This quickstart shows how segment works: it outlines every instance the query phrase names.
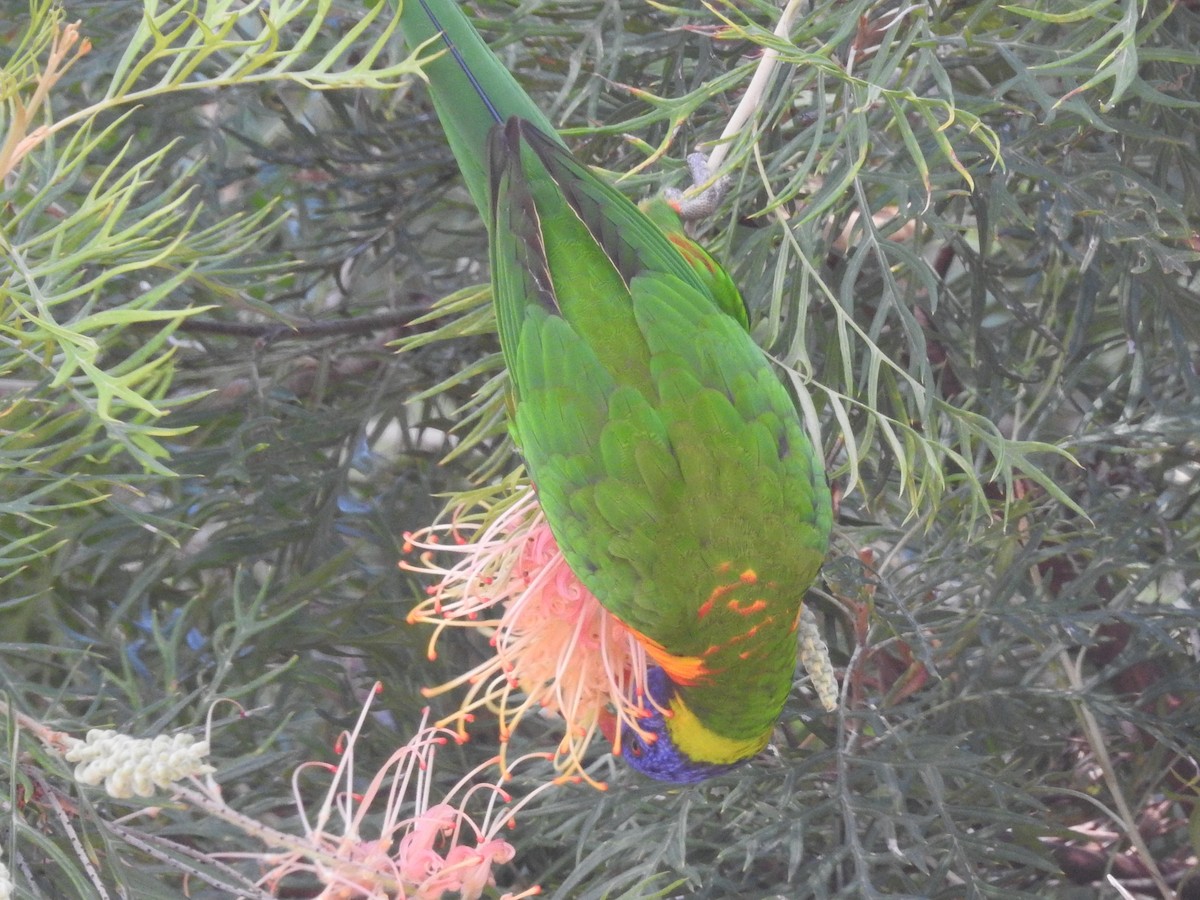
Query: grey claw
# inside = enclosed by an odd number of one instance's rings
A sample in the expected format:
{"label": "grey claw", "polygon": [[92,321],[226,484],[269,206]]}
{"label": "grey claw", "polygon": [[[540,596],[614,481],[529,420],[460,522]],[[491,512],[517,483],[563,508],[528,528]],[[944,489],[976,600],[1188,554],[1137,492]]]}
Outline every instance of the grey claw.
{"label": "grey claw", "polygon": [[[675,206],[684,221],[695,221],[713,215],[726,195],[732,182],[730,176],[722,176],[695,196],[685,196],[684,192],[672,188],[664,189],[663,196]],[[706,183],[711,177],[707,154],[697,152],[688,155],[686,159],[694,186]]]}

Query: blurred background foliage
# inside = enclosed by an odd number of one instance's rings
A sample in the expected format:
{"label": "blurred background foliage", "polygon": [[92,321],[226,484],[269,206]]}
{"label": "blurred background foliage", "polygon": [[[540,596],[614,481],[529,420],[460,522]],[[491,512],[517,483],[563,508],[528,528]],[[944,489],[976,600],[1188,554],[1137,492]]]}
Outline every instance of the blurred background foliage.
{"label": "blurred background foliage", "polygon": [[[478,1],[480,29],[588,162],[611,171],[634,196],[683,182],[683,155],[718,138],[767,47],[781,63],[751,118],[720,151],[735,188],[701,236],[744,288],[759,341],[793,374],[842,502],[822,583],[848,614],[824,624],[844,684],[841,708],[827,716],[798,689],[767,756],[733,774],[684,791],[647,783],[596,753],[607,793],[572,784],[544,793],[517,818],[515,862],[498,879],[561,897],[987,897],[1200,896],[1198,795],[1200,516],[1200,156],[1200,5],[1184,0],[1096,0],[1090,4],[841,0],[789,5],[786,38],[772,36],[782,10],[765,2],[672,5],[635,0]],[[472,665],[487,649],[449,636],[435,662],[403,616],[424,587],[397,569],[405,531],[431,522],[491,453],[493,473],[515,465],[494,424],[471,449],[440,465],[476,389],[494,382],[496,345],[485,314],[430,334],[411,324],[442,298],[486,281],[486,239],[384,5],[308,0],[275,3],[3,0],[4,142],[0,148],[0,674],[4,694],[0,842],[19,897],[191,897],[255,896],[256,867],[210,858],[248,843],[234,828],[167,801],[153,810],[73,785],[67,765],[16,723],[16,712],[77,736],[97,726],[141,736],[201,728],[216,698],[236,699],[248,715],[217,706],[212,755],[229,804],[280,827],[296,823],[289,774],[303,760],[328,760],[375,678],[386,686],[358,755],[381,762],[416,729],[424,687]],[[444,751],[437,779],[448,784],[495,751],[494,724],[481,721],[471,743]],[[548,749],[558,739],[551,721],[522,726],[514,750]],[[77,20],[81,37],[48,78],[55,28]],[[274,57],[255,41],[270,10],[280,41]],[[531,765],[509,787],[519,796],[544,773]],[[295,881],[278,896],[315,896],[316,887]]]}

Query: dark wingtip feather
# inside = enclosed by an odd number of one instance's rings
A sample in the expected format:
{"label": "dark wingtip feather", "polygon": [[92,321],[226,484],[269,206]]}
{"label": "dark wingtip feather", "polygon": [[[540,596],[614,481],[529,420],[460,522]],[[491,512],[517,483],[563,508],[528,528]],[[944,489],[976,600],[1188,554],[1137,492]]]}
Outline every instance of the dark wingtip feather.
{"label": "dark wingtip feather", "polygon": [[[495,125],[489,134],[488,153],[492,227],[496,247],[507,244],[515,256],[518,269],[526,274],[528,296],[534,297],[549,311],[559,315],[560,311],[555,294],[542,235],[540,219],[520,157],[524,128],[538,130],[519,117],[510,117],[507,122]],[[502,233],[513,239],[510,243],[499,240]]]}
{"label": "dark wingtip feather", "polygon": [[627,285],[637,276],[646,272],[665,272],[695,285],[695,274],[691,267],[659,227],[622,194],[599,178],[580,162],[553,136],[544,132],[537,124],[521,118],[512,118],[503,126],[507,153],[515,159],[511,169],[524,171],[519,155],[523,146],[527,147],[556,188]]}

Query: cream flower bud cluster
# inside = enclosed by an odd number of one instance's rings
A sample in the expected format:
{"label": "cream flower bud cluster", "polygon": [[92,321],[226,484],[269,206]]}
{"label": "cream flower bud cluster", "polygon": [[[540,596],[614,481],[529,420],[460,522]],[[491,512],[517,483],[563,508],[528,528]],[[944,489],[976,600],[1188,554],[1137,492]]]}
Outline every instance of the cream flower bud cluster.
{"label": "cream flower bud cluster", "polygon": [[805,605],[801,612],[798,629],[799,637],[799,653],[801,662],[810,677],[812,684],[824,709],[829,712],[836,708],[839,691],[827,645],[824,641],[815,615]]}
{"label": "cream flower bud cluster", "polygon": [[216,770],[201,760],[210,751],[207,741],[197,741],[190,734],[160,735],[152,739],[136,738],[108,730],[93,730],[88,731],[85,742],[73,739],[65,755],[67,761],[76,763],[75,779],[82,784],[97,785],[103,781],[106,792],[115,798],[146,797],[154,793],[155,788],[168,789],[174,782],[186,777],[208,774]]}
{"label": "cream flower bud cluster", "polygon": [[[4,863],[0,861],[0,900],[11,900],[14,889],[14,885],[12,879],[8,870]],[[4,849],[0,846],[0,855],[1,857]]]}

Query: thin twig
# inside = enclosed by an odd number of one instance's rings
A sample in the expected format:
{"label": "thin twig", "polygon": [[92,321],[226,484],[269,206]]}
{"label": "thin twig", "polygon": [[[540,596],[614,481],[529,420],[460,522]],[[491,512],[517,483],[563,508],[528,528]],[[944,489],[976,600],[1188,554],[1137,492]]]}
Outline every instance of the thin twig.
{"label": "thin twig", "polygon": [[[246,900],[275,900],[275,895],[258,888],[240,872],[210,855],[187,846],[152,835],[138,832],[117,822],[100,820],[102,825],[125,842],[178,871],[186,877],[194,877],[220,890],[224,890]],[[178,856],[187,857],[212,867],[226,875],[231,881],[223,881],[198,866],[191,866]],[[159,844],[169,847],[170,851],[160,848]]]}
{"label": "thin twig", "polygon": [[57,792],[42,778],[40,772],[32,771],[27,774],[37,786],[42,795],[46,798],[54,811],[65,834],[77,858],[90,879],[94,888],[101,900],[109,900],[109,896],[99,875],[91,861],[57,796]]}
{"label": "thin twig", "polygon": [[1077,699],[1072,702],[1079,717],[1089,744],[1120,817],[1123,830],[1164,900],[1175,900],[1176,895],[1163,876],[1151,851],[1137,826],[1137,820],[1129,805],[1104,741],[1103,733],[1094,715],[1083,699],[1084,684],[1078,667],[1086,654],[1081,650],[1076,661],[1072,661],[1065,648],[1059,652],[1060,664]]}
{"label": "thin twig", "polygon": [[[760,107],[779,59],[778,53],[773,48],[766,48],[746,90],[730,118],[708,159],[710,172],[715,174],[719,169],[734,137],[742,131],[746,124]],[[789,0],[782,13],[774,31],[775,36],[786,39],[790,33],[792,24],[804,0]]]}
{"label": "thin twig", "polygon": [[[1119,823],[1164,900],[1175,900],[1176,894],[1167,883],[1154,857],[1137,826],[1137,820],[1129,805],[1106,746],[1100,725],[1084,699],[1085,688],[1079,667],[1085,655],[1082,650],[1074,663],[1065,648],[1059,651],[1058,659],[1073,693],[1072,703],[1120,818]],[[1029,577],[1036,596],[1043,596],[1047,589],[1041,572],[1036,564],[1029,567]],[[1027,518],[1023,517],[1016,523],[1022,544],[1028,545],[1030,538],[1030,526]]]}
{"label": "thin twig", "polygon": [[[1058,655],[1061,666],[1074,695],[1072,703],[1120,818],[1119,823],[1132,846],[1164,900],[1175,900],[1177,895],[1168,884],[1137,826],[1137,820],[1127,800],[1108,751],[1100,725],[1084,699],[1085,688],[1079,667],[1085,655],[1082,650],[1074,663],[1065,648]],[[1030,568],[1030,579],[1039,596],[1044,590],[1042,574],[1035,565]],[[1017,524],[1024,543],[1028,538],[1028,522],[1024,518]]]}
{"label": "thin twig", "polygon": [[[375,315],[352,318],[299,323],[270,322],[261,324],[237,322],[226,322],[208,319],[188,318],[181,321],[176,330],[184,333],[221,335],[257,339],[269,338],[273,341],[294,340],[306,340],[333,336],[365,334],[390,328],[409,326],[415,317],[428,313],[431,309],[427,303],[416,303]],[[161,328],[161,321],[133,323],[133,325]]]}

